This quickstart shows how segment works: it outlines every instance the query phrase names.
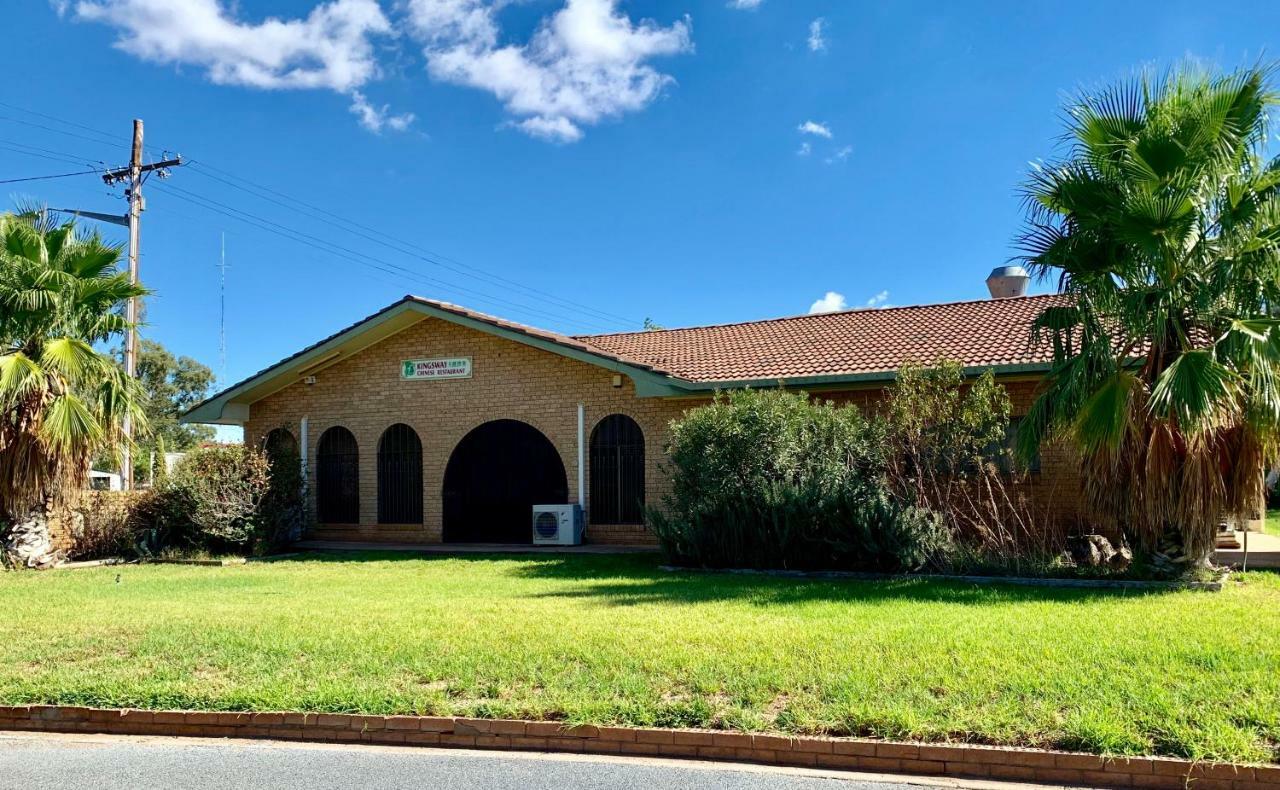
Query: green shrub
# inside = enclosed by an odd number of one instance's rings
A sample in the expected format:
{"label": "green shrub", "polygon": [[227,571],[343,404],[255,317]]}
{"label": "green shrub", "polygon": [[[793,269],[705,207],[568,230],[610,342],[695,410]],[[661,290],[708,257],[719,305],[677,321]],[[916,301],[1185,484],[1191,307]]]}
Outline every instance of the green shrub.
{"label": "green shrub", "polygon": [[269,487],[269,464],[261,453],[242,445],[207,446],[188,453],[176,464],[168,486],[189,492],[191,510],[188,515],[202,544],[206,546],[222,544],[233,546],[247,546],[262,527],[258,519],[258,508]]}
{"label": "green shrub", "polygon": [[254,546],[255,553],[266,553],[300,538],[304,527],[305,513],[303,494],[303,479],[300,454],[293,446],[274,446],[267,448],[266,455],[269,465],[269,486],[258,507],[258,519],[261,529]]}
{"label": "green shrub", "polygon": [[835,528],[830,540],[832,556],[844,558],[846,564],[888,571],[911,572],[927,569],[942,570],[949,566],[954,549],[952,535],[941,514],[925,508],[900,504],[882,487],[867,498],[854,504],[854,508],[837,514],[833,520]]}
{"label": "green shrub", "polygon": [[135,505],[132,521],[141,554],[156,554],[170,548],[216,551],[242,551],[261,539],[265,526],[259,508],[270,488],[269,464],[260,452],[238,445],[204,447],[187,453],[176,465],[171,475]]}
{"label": "green shrub", "polygon": [[883,425],[867,420],[853,407],[811,402],[803,393],[742,390],[718,396],[710,405],[692,410],[674,424],[668,457],[673,491],[664,501],[664,509],[650,511],[649,522],[670,558],[677,563],[702,566],[807,569],[915,570],[946,561],[947,531],[935,514],[899,504],[890,498],[884,484]]}

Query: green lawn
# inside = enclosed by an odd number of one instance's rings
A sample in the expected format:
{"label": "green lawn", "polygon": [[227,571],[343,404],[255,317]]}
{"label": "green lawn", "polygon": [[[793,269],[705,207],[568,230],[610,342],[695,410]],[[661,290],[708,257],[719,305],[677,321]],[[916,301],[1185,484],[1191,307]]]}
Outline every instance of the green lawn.
{"label": "green lawn", "polygon": [[1266,511],[1264,523],[1264,531],[1268,534],[1280,537],[1280,510],[1272,509]]}
{"label": "green lawn", "polygon": [[917,580],[873,583],[667,573],[646,556],[443,557],[375,554],[323,556],[227,568],[157,565],[0,575],[0,701],[175,708],[405,712],[848,734],[1042,745],[1116,753],[1157,753],[1217,759],[1276,761],[1280,734],[1280,576],[1255,572],[1220,594],[1189,592],[1143,593],[968,586]]}

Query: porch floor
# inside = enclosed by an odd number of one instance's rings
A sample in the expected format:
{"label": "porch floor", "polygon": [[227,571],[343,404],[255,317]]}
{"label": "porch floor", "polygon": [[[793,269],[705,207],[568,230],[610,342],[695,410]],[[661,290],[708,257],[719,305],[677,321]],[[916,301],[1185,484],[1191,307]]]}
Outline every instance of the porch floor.
{"label": "porch floor", "polygon": [[[1260,532],[1248,532],[1248,568],[1280,568],[1280,537]],[[1214,562],[1220,565],[1228,565],[1235,568],[1240,568],[1244,560],[1243,544],[1245,537],[1245,533],[1237,531],[1236,536],[1242,545],[1240,549],[1217,549],[1214,554]]]}
{"label": "porch floor", "polygon": [[549,554],[554,553],[577,554],[619,554],[650,553],[659,551],[658,546],[631,545],[591,544],[572,546],[540,546],[521,544],[443,543],[439,544],[318,540],[303,540],[292,544],[292,548],[303,550],[330,551],[388,551],[445,554],[494,553],[521,554]]}

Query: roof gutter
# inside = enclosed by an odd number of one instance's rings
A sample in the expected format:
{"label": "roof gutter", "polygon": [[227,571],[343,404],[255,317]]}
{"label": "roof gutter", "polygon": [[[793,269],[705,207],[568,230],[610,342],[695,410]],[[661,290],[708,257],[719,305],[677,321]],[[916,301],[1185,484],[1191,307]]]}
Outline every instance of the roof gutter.
{"label": "roof gutter", "polygon": [[[781,378],[735,379],[689,382],[687,389],[701,392],[743,388],[787,388],[887,383],[897,380],[897,370],[850,373]],[[962,367],[962,374],[967,378],[975,378],[990,371],[995,376],[1029,375],[1047,373],[1051,368],[1051,364],[1046,362],[1016,363],[998,365],[975,365]]]}

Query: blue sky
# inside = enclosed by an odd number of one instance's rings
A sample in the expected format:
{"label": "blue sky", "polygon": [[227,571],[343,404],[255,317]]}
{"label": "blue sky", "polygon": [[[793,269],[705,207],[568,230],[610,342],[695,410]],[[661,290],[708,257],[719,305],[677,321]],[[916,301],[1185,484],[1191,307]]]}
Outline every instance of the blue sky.
{"label": "blue sky", "polygon": [[[148,155],[177,152],[198,163],[147,185],[142,278],[155,292],[145,333],[237,380],[412,291],[568,333],[638,328],[645,316],[670,327],[802,313],[834,291],[850,306],[919,303],[984,297],[986,272],[1011,256],[1021,216],[1017,187],[1031,160],[1053,155],[1063,97],[1082,87],[1115,81],[1139,67],[1192,57],[1229,68],[1254,61],[1274,48],[1280,3],[1235,8],[1200,2],[951,3],[796,0],[542,0],[336,0],[91,0],[53,4],[29,0],[7,10],[5,85],[0,108],[0,179],[49,175],[126,161],[130,119],[145,118]],[[87,175],[4,186],[60,207],[123,212],[121,192]],[[226,232],[226,369],[219,362],[219,239]],[[257,226],[217,212],[244,211]]]}

